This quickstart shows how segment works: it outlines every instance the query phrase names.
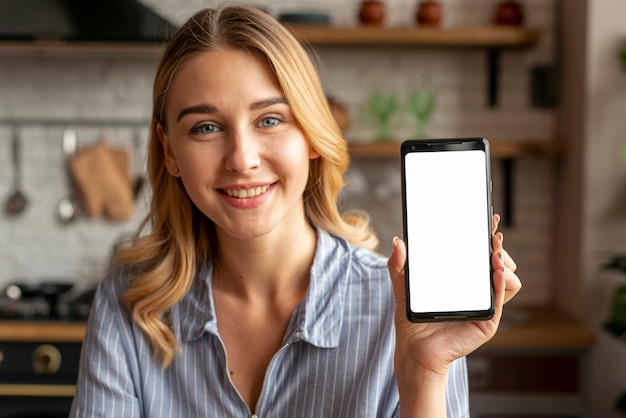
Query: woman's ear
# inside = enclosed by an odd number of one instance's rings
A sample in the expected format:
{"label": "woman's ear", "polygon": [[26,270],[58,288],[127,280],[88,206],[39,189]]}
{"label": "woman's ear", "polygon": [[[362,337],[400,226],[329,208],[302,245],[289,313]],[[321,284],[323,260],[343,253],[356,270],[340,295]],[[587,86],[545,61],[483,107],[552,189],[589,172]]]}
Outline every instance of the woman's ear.
{"label": "woman's ear", "polygon": [[161,143],[164,155],[164,159],[167,171],[174,177],[179,177],[179,170],[175,155],[173,153],[170,146],[169,139],[163,128],[161,124],[157,124],[156,129],[156,134],[158,138]]}
{"label": "woman's ear", "polygon": [[309,143],[309,159],[312,160],[320,157],[320,155],[318,151]]}

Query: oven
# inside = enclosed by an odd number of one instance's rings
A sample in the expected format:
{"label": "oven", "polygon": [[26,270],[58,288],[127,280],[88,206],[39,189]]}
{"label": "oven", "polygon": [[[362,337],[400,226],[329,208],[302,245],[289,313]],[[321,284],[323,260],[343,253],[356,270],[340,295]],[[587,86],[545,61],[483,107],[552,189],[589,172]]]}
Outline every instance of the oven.
{"label": "oven", "polygon": [[[80,342],[22,341],[0,342],[0,418],[67,417],[75,389],[75,385],[78,369],[78,360],[81,346]],[[17,326],[36,330],[44,330],[47,324],[21,324]],[[36,340],[36,336],[30,336],[28,340]]]}
{"label": "oven", "polygon": [[43,285],[29,285],[11,284],[5,288],[0,300],[0,418],[55,418],[68,416],[74,394],[79,364],[80,351],[85,330],[85,321],[93,295],[92,291],[82,292],[76,296],[71,294],[69,285],[47,283]]}

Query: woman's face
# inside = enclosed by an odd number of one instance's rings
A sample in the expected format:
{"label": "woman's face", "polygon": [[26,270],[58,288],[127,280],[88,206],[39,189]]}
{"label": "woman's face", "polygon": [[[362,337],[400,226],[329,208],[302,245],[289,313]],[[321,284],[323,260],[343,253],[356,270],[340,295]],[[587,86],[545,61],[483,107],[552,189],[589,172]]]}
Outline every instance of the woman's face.
{"label": "woman's face", "polygon": [[309,159],[319,156],[311,148],[296,120],[271,69],[264,58],[239,49],[222,48],[196,56],[179,68],[169,89],[166,111],[167,131],[158,130],[165,153],[167,169],[171,175],[180,177],[189,196],[196,206],[215,223],[218,231],[240,239],[248,239],[264,235],[282,226],[286,232],[294,226],[293,222],[306,222],[302,196],[309,174]]}

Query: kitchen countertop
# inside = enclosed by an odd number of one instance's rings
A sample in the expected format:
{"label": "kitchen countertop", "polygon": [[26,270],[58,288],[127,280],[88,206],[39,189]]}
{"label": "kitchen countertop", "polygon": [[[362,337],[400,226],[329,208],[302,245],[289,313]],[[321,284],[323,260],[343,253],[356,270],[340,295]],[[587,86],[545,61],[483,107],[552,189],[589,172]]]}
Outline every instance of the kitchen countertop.
{"label": "kitchen countertop", "polygon": [[[505,311],[505,321],[495,336],[486,344],[485,348],[545,348],[584,349],[592,346],[594,339],[594,334],[580,323],[553,309],[547,308],[516,308]],[[82,322],[8,321],[0,321],[0,341],[7,342],[81,342],[84,335],[86,324]]]}
{"label": "kitchen countertop", "polygon": [[0,320],[0,342],[35,342],[58,343],[64,343],[81,342],[84,336],[86,324],[82,322],[41,321],[22,321]]}
{"label": "kitchen countertop", "polygon": [[483,348],[512,349],[522,348],[551,349],[586,349],[592,346],[595,338],[594,333],[578,321],[571,318],[554,308],[538,307],[529,307],[513,308],[505,307],[502,324],[500,328],[494,337],[486,344]]}

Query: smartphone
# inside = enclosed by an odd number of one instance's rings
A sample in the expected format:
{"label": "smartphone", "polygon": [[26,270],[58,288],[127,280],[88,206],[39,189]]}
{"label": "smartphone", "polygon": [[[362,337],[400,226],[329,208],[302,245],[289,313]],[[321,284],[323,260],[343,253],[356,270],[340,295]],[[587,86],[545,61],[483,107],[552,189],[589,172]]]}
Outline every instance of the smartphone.
{"label": "smartphone", "polygon": [[492,280],[493,271],[491,263],[492,209],[489,143],[485,138],[453,138],[449,139],[434,139],[406,140],[401,145],[402,196],[404,238],[407,248],[407,258],[405,268],[406,309],[408,319],[413,322],[426,322],[460,320],[488,320],[494,315],[494,300]]}

